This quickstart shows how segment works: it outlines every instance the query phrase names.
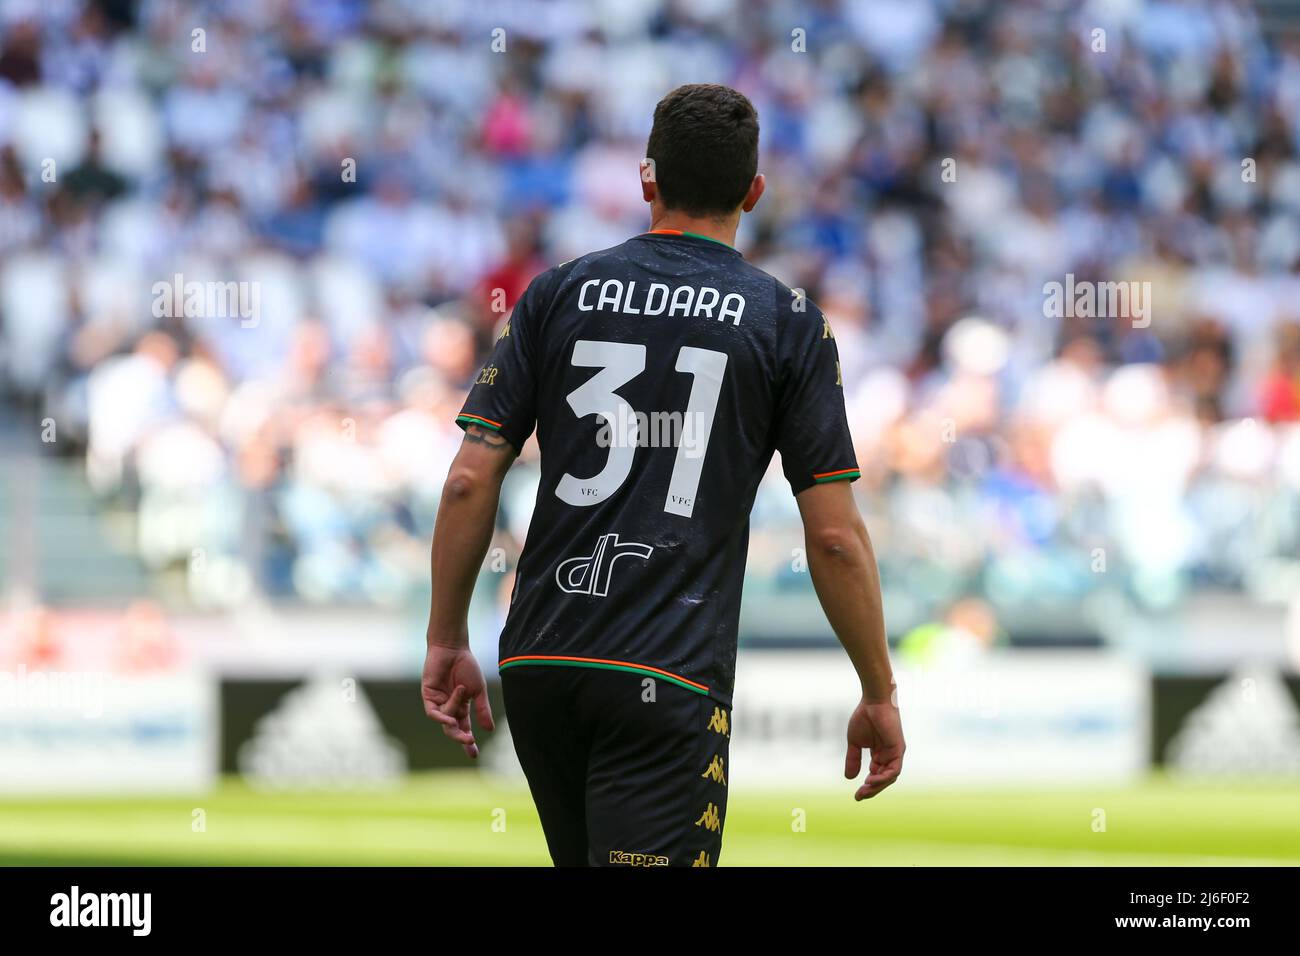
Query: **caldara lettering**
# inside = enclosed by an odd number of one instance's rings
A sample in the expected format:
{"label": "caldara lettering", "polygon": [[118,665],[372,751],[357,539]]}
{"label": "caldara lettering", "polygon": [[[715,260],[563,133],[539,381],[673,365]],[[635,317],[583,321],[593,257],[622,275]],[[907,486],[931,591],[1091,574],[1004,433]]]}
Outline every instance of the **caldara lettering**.
{"label": "caldara lettering", "polygon": [[50,924],[55,927],[130,927],[134,936],[149,936],[151,929],[151,893],[81,893],[78,885],[73,885],[69,893],[58,893],[51,897]]}
{"label": "caldara lettering", "polygon": [[650,283],[643,288],[635,281],[624,282],[615,278],[590,280],[583,282],[579,290],[578,311],[614,312],[625,315],[660,316],[671,318],[702,318],[739,325],[746,305],[746,299],[738,293],[722,294],[720,290],[709,286],[697,287],[686,285],[671,287],[662,283]]}

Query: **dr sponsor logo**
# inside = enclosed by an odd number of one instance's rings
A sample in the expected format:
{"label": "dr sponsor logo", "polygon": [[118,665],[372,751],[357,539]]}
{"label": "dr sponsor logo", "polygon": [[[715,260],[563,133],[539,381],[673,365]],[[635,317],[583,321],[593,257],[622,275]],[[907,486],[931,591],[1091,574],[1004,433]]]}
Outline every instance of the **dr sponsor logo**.
{"label": "dr sponsor logo", "polygon": [[567,559],[559,563],[556,569],[556,581],[560,589],[568,593],[583,594],[604,598],[609,592],[615,562],[620,558],[633,557],[648,559],[654,551],[653,546],[634,542],[621,542],[617,533],[601,535],[593,554]]}

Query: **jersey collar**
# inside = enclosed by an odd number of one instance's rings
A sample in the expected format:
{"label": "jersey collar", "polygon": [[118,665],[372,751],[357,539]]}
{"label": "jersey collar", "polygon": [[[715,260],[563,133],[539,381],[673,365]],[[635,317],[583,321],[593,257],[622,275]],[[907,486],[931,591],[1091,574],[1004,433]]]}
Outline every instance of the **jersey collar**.
{"label": "jersey collar", "polygon": [[683,230],[662,228],[660,229],[653,229],[640,235],[659,235],[682,236],[698,239],[706,240],[736,252],[740,252],[729,244],[710,236]]}

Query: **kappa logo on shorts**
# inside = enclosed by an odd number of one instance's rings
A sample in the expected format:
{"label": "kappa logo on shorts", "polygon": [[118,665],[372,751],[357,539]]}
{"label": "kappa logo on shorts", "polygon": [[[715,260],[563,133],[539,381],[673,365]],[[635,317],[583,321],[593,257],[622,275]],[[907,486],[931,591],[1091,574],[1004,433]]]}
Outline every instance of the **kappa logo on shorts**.
{"label": "kappa logo on shorts", "polygon": [[698,867],[710,867],[711,865],[710,859],[708,855],[705,851],[701,850],[699,856],[693,861],[691,865],[693,868]]}
{"label": "kappa logo on shorts", "polygon": [[712,759],[709,765],[701,775],[701,777],[711,779],[716,782],[725,786],[726,782],[723,762],[721,756],[715,754]]}
{"label": "kappa logo on shorts", "polygon": [[708,729],[720,734],[725,737],[729,736],[729,726],[727,712],[720,707],[714,707],[712,716],[708,724]]}
{"label": "kappa logo on shorts", "polygon": [[648,560],[654,550],[654,546],[633,542],[621,543],[617,533],[601,535],[593,554],[564,560],[558,564],[555,576],[557,584],[564,592],[604,597],[608,595],[615,563],[618,559],[631,556]]}
{"label": "kappa logo on shorts", "polygon": [[611,849],[609,859],[610,864],[637,866],[669,866],[669,860],[668,856],[638,853]]}
{"label": "kappa logo on shorts", "polygon": [[721,821],[718,807],[710,801],[701,817],[695,821],[695,826],[702,826],[713,832],[720,832],[721,828]]}

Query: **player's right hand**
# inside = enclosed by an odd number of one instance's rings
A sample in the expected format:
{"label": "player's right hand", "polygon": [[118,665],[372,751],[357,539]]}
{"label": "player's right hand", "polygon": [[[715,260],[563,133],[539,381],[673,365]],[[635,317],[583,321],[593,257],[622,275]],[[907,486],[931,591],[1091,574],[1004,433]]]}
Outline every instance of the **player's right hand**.
{"label": "player's right hand", "polygon": [[495,729],[485,682],[477,662],[468,647],[448,647],[430,643],[422,676],[421,692],[426,715],[440,724],[445,735],[462,745],[467,757],[477,758],[479,751],[470,726],[471,705],[480,726],[489,731]]}
{"label": "player's right hand", "polygon": [[859,703],[848,723],[847,737],[848,745],[845,766],[845,779],[855,779],[862,770],[862,750],[867,749],[870,755],[869,773],[855,794],[855,800],[859,801],[873,797],[896,781],[901,771],[905,745],[899,711],[893,702],[870,703],[864,699]]}

